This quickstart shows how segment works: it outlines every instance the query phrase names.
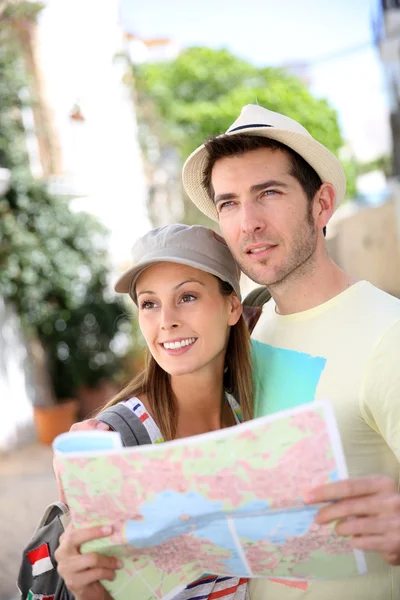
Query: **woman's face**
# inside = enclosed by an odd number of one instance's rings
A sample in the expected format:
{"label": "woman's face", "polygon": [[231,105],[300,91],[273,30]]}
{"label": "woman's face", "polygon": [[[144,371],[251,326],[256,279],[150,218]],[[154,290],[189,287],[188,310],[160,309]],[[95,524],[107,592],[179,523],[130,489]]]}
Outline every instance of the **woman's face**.
{"label": "woman's face", "polygon": [[230,326],[236,324],[240,317],[242,309],[239,299],[234,295],[222,296],[217,278],[203,271],[184,265],[166,262],[154,265],[148,268],[140,275],[136,284],[136,291],[139,310],[139,325],[151,353],[159,365],[172,376],[189,374],[202,371],[219,373],[223,367]]}

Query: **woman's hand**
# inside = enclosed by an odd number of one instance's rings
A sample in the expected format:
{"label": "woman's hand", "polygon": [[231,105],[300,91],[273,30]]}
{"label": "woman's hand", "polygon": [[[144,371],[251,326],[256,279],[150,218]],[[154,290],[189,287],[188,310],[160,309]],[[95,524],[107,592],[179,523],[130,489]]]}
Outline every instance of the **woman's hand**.
{"label": "woman's hand", "polygon": [[[70,431],[100,430],[109,431],[110,427],[106,424],[93,418],[76,423],[71,426]],[[53,458],[53,468],[55,475],[57,483],[58,489],[59,500],[65,504],[66,502],[64,491],[63,491],[61,479],[57,470],[57,466],[55,458]]]}
{"label": "woman's hand", "polygon": [[115,571],[123,566],[122,561],[114,557],[105,556],[96,553],[80,554],[80,547],[84,542],[108,536],[112,533],[112,527],[103,527],[99,526],[75,530],[70,523],[60,538],[60,544],[54,554],[58,564],[58,572],[64,580],[67,587],[73,594],[76,600],[113,600],[110,595],[100,582],[101,579],[112,581],[115,577]]}

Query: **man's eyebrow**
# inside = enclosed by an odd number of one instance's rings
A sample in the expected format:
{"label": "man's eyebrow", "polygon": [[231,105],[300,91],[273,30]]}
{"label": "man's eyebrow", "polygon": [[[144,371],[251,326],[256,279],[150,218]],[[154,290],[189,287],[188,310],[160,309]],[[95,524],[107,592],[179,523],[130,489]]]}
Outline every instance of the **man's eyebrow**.
{"label": "man's eyebrow", "polygon": [[225,193],[214,196],[214,202],[215,204],[218,202],[225,200],[231,200],[237,198],[237,195],[233,193]]}
{"label": "man's eyebrow", "polygon": [[252,193],[256,192],[261,191],[266,188],[273,187],[279,187],[287,189],[289,186],[283,182],[278,180],[267,180],[267,181],[251,186],[250,190]]}
{"label": "man's eyebrow", "polygon": [[[176,290],[180,288],[182,286],[187,283],[193,283],[191,282],[198,283],[204,286],[204,283],[194,278],[190,278],[176,285],[173,289]],[[156,292],[152,290],[141,290],[137,295],[137,299],[140,295],[145,294],[156,294]]]}
{"label": "man's eyebrow", "polygon": [[[275,187],[279,187],[285,189],[289,187],[286,183],[278,180],[267,180],[267,181],[251,186],[250,191],[252,193],[261,191],[266,188]],[[223,193],[214,197],[214,204],[221,201],[225,201],[232,200],[238,197],[238,195],[234,193]]]}

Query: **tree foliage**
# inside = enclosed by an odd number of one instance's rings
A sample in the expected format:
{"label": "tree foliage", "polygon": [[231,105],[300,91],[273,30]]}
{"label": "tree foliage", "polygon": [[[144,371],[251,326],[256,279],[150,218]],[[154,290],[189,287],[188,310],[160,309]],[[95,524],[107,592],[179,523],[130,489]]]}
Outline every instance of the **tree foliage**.
{"label": "tree foliage", "polygon": [[[222,133],[236,120],[242,107],[247,104],[258,104],[296,119],[317,139],[334,153],[338,153],[343,144],[336,113],[326,100],[314,98],[301,80],[281,69],[266,67],[257,67],[247,61],[235,56],[225,49],[217,50],[201,47],[185,49],[174,61],[133,66],[133,73],[142,124],[142,141],[145,151],[151,155],[154,146],[152,136],[156,136],[162,148],[171,145],[177,148],[182,161],[208,137]],[[354,181],[352,174],[349,183],[352,191]]]}
{"label": "tree foliage", "polygon": [[118,366],[118,360],[109,345],[126,320],[120,303],[109,299],[106,294],[108,272],[107,233],[103,226],[91,215],[73,212],[65,199],[53,196],[48,192],[45,181],[35,181],[31,175],[25,142],[26,136],[21,117],[28,81],[14,25],[34,19],[41,6],[29,2],[9,2],[0,15],[0,167],[10,169],[12,176],[11,186],[0,200],[0,295],[13,304],[27,333],[39,337],[46,351],[51,372],[55,396],[60,398],[74,395],[79,385],[93,385],[100,379],[111,374]]}

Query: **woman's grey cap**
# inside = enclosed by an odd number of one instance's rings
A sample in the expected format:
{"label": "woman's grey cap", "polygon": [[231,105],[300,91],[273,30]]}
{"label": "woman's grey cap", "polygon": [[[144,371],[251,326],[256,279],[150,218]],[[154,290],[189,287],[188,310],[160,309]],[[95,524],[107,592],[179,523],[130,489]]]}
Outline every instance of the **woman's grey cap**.
{"label": "woman's grey cap", "polygon": [[240,288],[240,271],[224,239],[210,228],[197,225],[190,226],[183,224],[174,224],[153,229],[137,240],[132,249],[133,266],[122,274],[115,284],[114,288],[117,293],[129,293],[136,304],[135,284],[140,274],[147,268],[157,263],[168,262],[187,265],[209,273],[230,284],[239,298],[241,297]]}

